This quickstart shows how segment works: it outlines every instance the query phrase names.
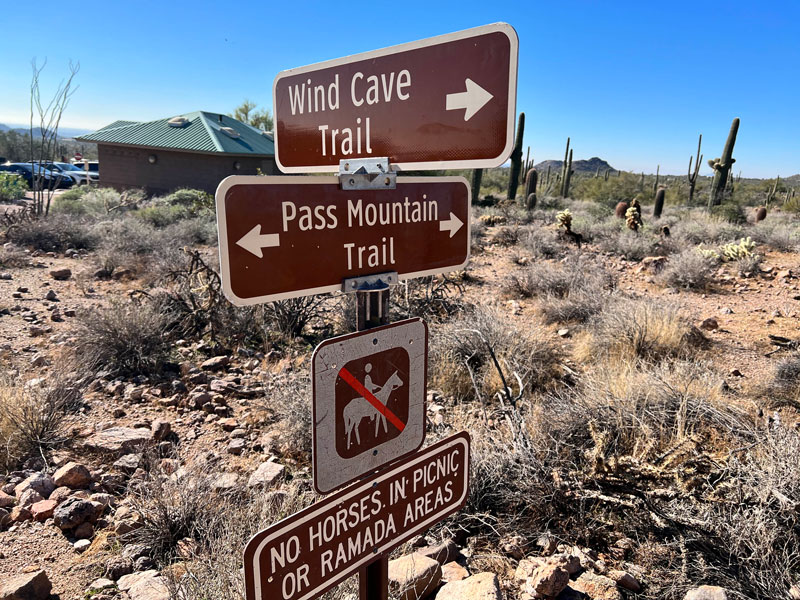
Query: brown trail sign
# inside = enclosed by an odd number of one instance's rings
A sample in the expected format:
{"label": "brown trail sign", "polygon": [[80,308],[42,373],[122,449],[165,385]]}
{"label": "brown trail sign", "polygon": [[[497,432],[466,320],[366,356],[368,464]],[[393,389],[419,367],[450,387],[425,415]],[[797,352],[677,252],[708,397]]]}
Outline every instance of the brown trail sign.
{"label": "brown trail sign", "polygon": [[424,320],[416,318],[326,340],[316,348],[312,359],[313,405],[313,467],[314,487],[321,493],[327,493],[370,472],[417,450],[424,442],[428,330]]}
{"label": "brown trail sign", "polygon": [[470,256],[470,187],[462,177],[413,178],[398,177],[396,189],[343,190],[337,177],[281,177],[231,176],[222,181],[216,193],[216,202],[223,290],[230,301],[238,305],[251,305],[275,300],[340,290],[344,279],[395,271],[401,280],[463,268]]}
{"label": "brown trail sign", "polygon": [[469,435],[462,431],[416,454],[401,464],[351,486],[275,524],[254,536],[244,550],[245,600],[308,600],[315,598],[379,557],[458,510],[465,504],[468,495]]}
{"label": "brown trail sign", "polygon": [[500,166],[512,151],[516,102],[518,38],[513,28],[504,22],[284,71],[276,77],[273,87],[276,160],[280,169],[285,173],[337,172],[340,159],[385,157],[400,169],[482,168]]}

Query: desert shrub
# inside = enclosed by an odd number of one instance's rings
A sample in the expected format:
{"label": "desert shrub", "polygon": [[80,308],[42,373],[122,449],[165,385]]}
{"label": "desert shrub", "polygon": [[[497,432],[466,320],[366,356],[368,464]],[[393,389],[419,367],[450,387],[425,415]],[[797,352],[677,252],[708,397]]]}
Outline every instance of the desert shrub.
{"label": "desert shrub", "polygon": [[800,356],[795,356],[783,360],[775,367],[774,380],[777,385],[783,386],[800,385]]}
{"label": "desert shrub", "polygon": [[310,392],[310,378],[304,374],[293,372],[284,372],[273,377],[267,384],[264,398],[260,408],[270,422],[274,422],[277,433],[275,442],[281,454],[294,460],[301,464],[309,464],[311,456],[311,437],[309,433],[312,428],[311,406],[308,400]]}
{"label": "desert shrub", "polygon": [[164,198],[166,203],[173,206],[182,206],[191,209],[195,212],[204,211],[214,212],[214,196],[204,191],[195,189],[186,188],[182,188],[174,191]]}
{"label": "desert shrub", "polygon": [[532,324],[527,324],[525,328],[520,328],[499,313],[487,307],[477,306],[471,311],[457,318],[437,326],[431,334],[431,383],[446,395],[458,400],[476,399],[485,401],[497,393],[504,393],[504,385],[513,388],[513,395],[523,394],[523,390],[519,390],[518,377],[527,391],[549,385],[558,375],[561,352],[546,331]]}
{"label": "desert shrub", "polygon": [[[422,317],[431,320],[445,320],[466,310],[467,306],[463,298],[464,289],[458,273],[423,277],[405,280],[396,288],[397,292],[392,294],[390,301],[394,310],[399,318]],[[353,312],[353,327],[356,313]]]}
{"label": "desert shrub", "polygon": [[747,216],[743,207],[736,203],[724,203],[712,209],[711,214],[729,223],[740,225],[747,222]]}
{"label": "desert shrub", "polygon": [[331,307],[328,303],[329,295],[316,295],[277,301],[265,304],[263,308],[265,323],[269,328],[277,332],[285,338],[292,339],[302,334],[307,325],[317,320],[324,318]]}
{"label": "desert shrub", "polygon": [[31,263],[30,255],[18,247],[10,245],[8,248],[0,247],[0,268],[21,268],[29,266]]}
{"label": "desert shrub", "polygon": [[526,235],[522,235],[522,247],[532,253],[534,258],[557,258],[562,256],[566,251],[565,244],[559,240],[557,232],[554,229],[546,227],[531,227],[528,231]]}
{"label": "desert shrub", "polygon": [[634,174],[625,172],[618,177],[612,175],[607,181],[602,177],[597,178],[591,177],[581,178],[575,181],[572,193],[573,197],[597,201],[612,209],[620,201],[629,201],[640,194],[640,178]]}
{"label": "desert shrub", "polygon": [[672,256],[666,266],[660,274],[658,279],[665,285],[699,291],[706,289],[713,279],[716,261],[712,256],[707,256],[695,249],[689,249]]}
{"label": "desert shrub", "polygon": [[80,377],[86,372],[83,365],[70,365],[69,369],[53,370],[41,379],[27,382],[6,376],[0,383],[0,472],[17,469],[30,457],[41,457],[55,446],[67,440],[70,434],[70,426],[76,423],[75,414],[81,403],[81,391],[85,381]]}
{"label": "desert shrub", "polygon": [[51,209],[51,215],[68,215],[74,217],[100,217],[107,214],[106,206],[102,200],[101,196],[106,193],[117,193],[107,188],[95,189],[90,189],[89,186],[75,186],[60,195],[54,197]]}
{"label": "desert shrub", "polygon": [[628,260],[639,261],[646,257],[666,254],[661,239],[648,231],[636,232],[628,230],[623,230],[613,237],[609,237],[601,239],[598,244],[602,251],[607,252],[621,256]]}
{"label": "desert shrub", "polygon": [[216,245],[217,241],[217,230],[216,221],[213,213],[206,213],[202,216],[185,218],[172,224],[165,228],[165,236],[174,240],[181,245]]}
{"label": "desert shrub", "polygon": [[739,259],[736,261],[738,274],[743,277],[752,277],[758,274],[760,266],[764,258],[759,254],[754,254]]}
{"label": "desert shrub", "polygon": [[60,252],[70,248],[81,249],[92,249],[97,245],[98,239],[90,225],[78,219],[73,218],[68,215],[54,215],[49,217],[20,222],[9,230],[8,238],[16,244],[47,252]]}
{"label": "desert shrub", "polygon": [[0,174],[0,201],[4,202],[13,201],[23,198],[28,189],[28,185],[22,177],[14,173],[4,172]]}
{"label": "desert shrub", "polygon": [[145,299],[139,302],[115,302],[107,307],[81,314],[81,330],[78,337],[78,353],[91,359],[97,366],[122,375],[158,374],[171,355],[172,343],[180,332],[176,329],[177,315],[162,301]]}
{"label": "desert shrub", "polygon": [[675,224],[672,230],[673,236],[680,241],[687,242],[694,245],[704,244],[715,245],[738,240],[744,236],[744,230],[741,225],[731,223],[709,216],[704,212],[695,212],[691,216]]}
{"label": "desert shrub", "polygon": [[676,307],[652,300],[617,297],[614,302],[608,303],[604,310],[593,324],[588,336],[578,350],[579,356],[584,360],[590,361],[603,359],[627,362],[638,360],[657,361],[666,358],[679,358],[693,355],[699,347],[705,346],[706,338],[682,316]]}
{"label": "desert shrub", "polygon": [[768,246],[776,250],[788,252],[793,251],[800,245],[800,226],[793,226],[786,222],[781,222],[774,219],[763,221],[755,225],[750,232],[753,239],[757,242]]}
{"label": "desert shrub", "polygon": [[574,258],[562,264],[556,264],[536,263],[524,269],[521,273],[512,275],[505,287],[506,291],[520,297],[530,297],[548,295],[563,298],[580,289],[587,289],[600,295],[604,289],[613,287],[614,281],[610,274],[595,265],[589,263],[578,258]]}
{"label": "desert shrub", "polygon": [[499,228],[492,237],[492,242],[501,246],[513,246],[520,242],[521,232],[520,227],[514,226],[505,226]]}
{"label": "desert shrub", "polygon": [[191,210],[185,206],[177,205],[173,205],[163,202],[152,201],[146,205],[138,209],[134,213],[136,217],[156,228],[162,228],[187,218],[191,215]]}

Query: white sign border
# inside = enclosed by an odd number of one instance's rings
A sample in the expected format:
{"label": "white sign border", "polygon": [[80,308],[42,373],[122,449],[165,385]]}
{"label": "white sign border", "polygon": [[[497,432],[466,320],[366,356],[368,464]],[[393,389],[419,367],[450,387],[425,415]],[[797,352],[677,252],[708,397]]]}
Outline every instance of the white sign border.
{"label": "white sign border", "polygon": [[[406,162],[392,163],[392,167],[398,170],[431,170],[499,167],[507,161],[513,149],[516,120],[516,101],[518,70],[518,56],[519,40],[515,29],[508,23],[498,22],[482,26],[357,54],[282,71],[276,77],[273,83],[273,111],[277,106],[277,83],[283,78],[385,56],[497,32],[505,34],[510,43],[508,107],[505,148],[498,157],[487,159],[440,161]],[[273,138],[275,150],[275,160],[278,167],[283,173],[290,174],[339,172],[339,165],[284,166],[279,160],[279,141],[276,112]],[[368,156],[353,156],[349,158],[371,158]]]}
{"label": "white sign border", "polygon": [[[250,298],[241,298],[234,293],[231,287],[229,259],[225,198],[228,191],[235,185],[258,184],[266,185],[273,184],[291,184],[296,185],[319,184],[339,184],[339,177],[303,176],[254,176],[234,175],[222,180],[217,189],[215,196],[218,236],[220,270],[223,293],[230,302],[237,306],[250,306],[274,301],[333,292],[342,290],[341,282],[336,284]],[[472,199],[470,186],[463,176],[443,176],[441,177],[397,177],[397,183],[439,183],[458,182],[463,183],[467,191],[467,206],[465,227],[467,231],[466,242],[466,258],[461,264],[399,275],[399,281],[463,269],[468,264],[471,254],[471,245]]]}

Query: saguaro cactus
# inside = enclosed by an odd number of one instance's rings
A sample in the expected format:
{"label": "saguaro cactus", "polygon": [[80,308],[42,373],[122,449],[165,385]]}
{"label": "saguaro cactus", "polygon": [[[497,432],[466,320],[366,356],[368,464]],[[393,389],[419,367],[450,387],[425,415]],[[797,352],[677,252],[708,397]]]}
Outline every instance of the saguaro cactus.
{"label": "saguaro cactus", "polygon": [[660,165],[657,165],[657,171],[654,183],[653,184],[653,193],[656,194],[658,189],[660,170]]}
{"label": "saguaro cactus", "polygon": [[483,169],[474,169],[472,175],[471,187],[472,193],[472,201],[477,202],[479,198],[483,172]]}
{"label": "saguaro cactus", "polygon": [[511,169],[507,194],[507,198],[510,202],[515,199],[521,171],[522,169],[522,143],[524,131],[525,116],[524,113],[520,113],[514,147],[510,156],[511,162]]}
{"label": "saguaro cactus", "polygon": [[657,190],[655,198],[655,202],[653,212],[653,217],[657,219],[661,217],[662,212],[665,198],[665,188],[662,186]]}
{"label": "saguaro cactus", "polygon": [[702,134],[699,134],[698,147],[694,170],[692,168],[692,163],[694,157],[690,156],[687,178],[689,185],[689,191],[688,204],[691,205],[693,201],[693,198],[700,166],[702,159],[701,148]]}
{"label": "saguaro cactus", "polygon": [[536,169],[529,169],[526,175],[525,184],[525,189],[526,207],[529,211],[534,209],[537,203],[536,188],[537,190],[538,174]]}
{"label": "saguaro cactus", "polygon": [[734,118],[721,157],[708,161],[709,166],[714,170],[714,174],[709,201],[709,208],[720,205],[722,201],[727,183],[729,173],[735,160],[732,156],[740,122],[739,118]]}
{"label": "saguaro cactus", "polygon": [[561,185],[559,189],[559,195],[565,198],[564,189],[564,183],[566,179],[566,173],[568,169],[568,161],[570,150],[570,139],[568,136],[565,153],[564,160],[562,164],[560,178]]}
{"label": "saguaro cactus", "polygon": [[572,169],[573,155],[573,151],[574,150],[570,149],[569,154],[567,165],[565,171],[565,177],[562,183],[562,197],[567,198],[569,195],[569,188],[571,180],[571,177],[574,172]]}
{"label": "saguaro cactus", "polygon": [[780,175],[776,179],[774,184],[770,190],[768,190],[767,195],[765,206],[768,208],[777,195],[778,188],[780,181]]}

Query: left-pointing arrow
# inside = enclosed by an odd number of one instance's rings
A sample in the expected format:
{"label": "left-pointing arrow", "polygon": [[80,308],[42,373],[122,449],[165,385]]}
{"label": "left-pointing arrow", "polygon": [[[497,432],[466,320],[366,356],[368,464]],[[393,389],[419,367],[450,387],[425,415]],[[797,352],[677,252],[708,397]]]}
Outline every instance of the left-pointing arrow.
{"label": "left-pointing arrow", "polygon": [[235,243],[259,258],[263,258],[263,254],[262,249],[268,247],[276,247],[280,245],[279,234],[261,234],[261,226],[259,223],[249,231],[249,232]]}

